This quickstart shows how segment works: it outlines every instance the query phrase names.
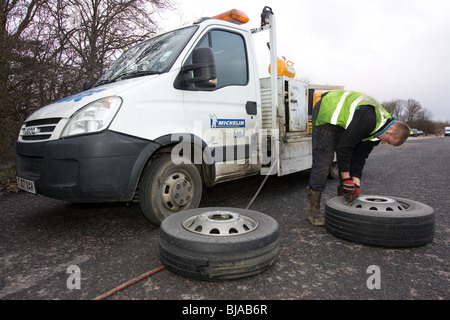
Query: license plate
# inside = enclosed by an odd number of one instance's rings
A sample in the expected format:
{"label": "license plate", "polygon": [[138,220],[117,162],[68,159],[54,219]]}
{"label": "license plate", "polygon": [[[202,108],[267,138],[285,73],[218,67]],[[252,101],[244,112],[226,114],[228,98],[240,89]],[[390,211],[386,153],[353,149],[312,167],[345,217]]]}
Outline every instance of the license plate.
{"label": "license plate", "polygon": [[36,194],[35,182],[30,180],[25,179],[18,177],[16,177],[18,187],[23,190],[30,193],[35,194]]}

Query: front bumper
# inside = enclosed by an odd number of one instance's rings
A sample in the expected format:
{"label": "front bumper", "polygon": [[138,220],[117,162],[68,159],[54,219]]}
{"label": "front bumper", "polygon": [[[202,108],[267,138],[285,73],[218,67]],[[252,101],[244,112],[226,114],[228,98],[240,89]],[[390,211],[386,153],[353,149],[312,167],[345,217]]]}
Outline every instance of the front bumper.
{"label": "front bumper", "polygon": [[129,201],[133,199],[139,177],[148,158],[160,146],[158,143],[133,137],[110,131],[95,134],[42,142],[31,143],[15,142],[15,157],[17,176],[35,182],[37,193],[53,198],[73,202],[96,202]]}

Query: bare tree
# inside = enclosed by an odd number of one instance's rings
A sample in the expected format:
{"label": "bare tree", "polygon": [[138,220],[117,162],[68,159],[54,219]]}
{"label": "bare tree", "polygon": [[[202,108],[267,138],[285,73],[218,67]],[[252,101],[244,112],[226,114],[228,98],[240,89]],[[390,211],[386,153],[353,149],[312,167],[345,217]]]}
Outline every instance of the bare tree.
{"label": "bare tree", "polygon": [[0,0],[0,96],[1,110],[4,111],[5,103],[8,104],[8,92],[10,88],[8,84],[8,79],[13,73],[15,68],[20,64],[20,60],[24,60],[29,56],[29,52],[25,52],[29,46],[30,42],[24,41],[23,36],[28,27],[32,24],[36,14],[42,6],[42,1],[19,1],[21,0],[13,1]]}
{"label": "bare tree", "polygon": [[171,0],[5,0],[0,0],[0,118],[2,122],[0,129],[1,140],[0,145],[0,164],[11,162],[13,158],[13,147],[22,123],[31,112],[56,99],[75,93],[81,89],[82,82],[86,79],[96,81],[119,52],[159,31],[157,20],[153,19],[154,13],[172,8]]}
{"label": "bare tree", "polygon": [[450,127],[450,121],[446,120],[448,121],[442,121],[434,122],[435,128],[435,132],[433,133],[440,136],[444,136],[445,132],[445,127]]}
{"label": "bare tree", "polygon": [[31,1],[18,0],[12,1],[0,0],[0,118],[2,122],[0,129],[1,140],[0,147],[0,164],[11,161],[14,142],[17,136],[21,123],[26,115],[26,108],[28,102],[36,99],[36,95],[33,89],[33,70],[39,69],[39,62],[36,58],[36,52],[39,51],[39,40],[40,26],[35,22],[38,21],[42,11],[44,1],[35,0]]}
{"label": "bare tree", "polygon": [[436,131],[436,124],[432,120],[432,115],[431,111],[423,107],[420,102],[413,99],[404,100],[400,99],[396,99],[389,101],[382,104],[383,106],[395,119],[406,122],[411,128],[416,128],[425,132],[434,134]]}
{"label": "bare tree", "polygon": [[403,100],[397,99],[382,103],[383,106],[392,116],[393,117],[398,120],[403,121],[403,104],[404,106]]}
{"label": "bare tree", "polygon": [[410,123],[416,120],[420,117],[422,110],[422,108],[421,103],[413,99],[408,99],[407,101],[406,99],[404,106],[404,110],[406,118],[406,123]]}
{"label": "bare tree", "polygon": [[150,1],[140,0],[58,0],[50,9],[57,23],[62,43],[66,44],[66,55],[72,66],[77,66],[82,70],[85,77],[92,81],[97,80],[116,57],[117,53],[136,43],[149,37],[158,31],[157,22],[152,18],[155,10],[163,10],[170,9],[172,5],[168,0],[154,0]]}
{"label": "bare tree", "polygon": [[436,131],[436,124],[431,120],[432,116],[432,114],[430,110],[424,108],[420,108],[415,114],[412,118],[414,119],[407,123],[412,127],[417,128],[427,133],[433,133],[433,135]]}

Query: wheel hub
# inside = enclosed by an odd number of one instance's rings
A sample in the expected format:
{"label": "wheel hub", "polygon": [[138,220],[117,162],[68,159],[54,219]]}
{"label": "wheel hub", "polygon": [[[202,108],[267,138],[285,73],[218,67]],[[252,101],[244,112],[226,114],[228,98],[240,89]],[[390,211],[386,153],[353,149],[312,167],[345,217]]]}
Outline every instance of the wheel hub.
{"label": "wheel hub", "polygon": [[247,233],[255,230],[258,226],[258,221],[250,217],[229,211],[216,210],[218,211],[211,211],[189,217],[184,220],[182,224],[185,229],[191,232],[205,235],[218,236],[232,236]]}
{"label": "wheel hub", "polygon": [[163,202],[164,206],[168,209],[173,210],[177,210],[182,207],[188,204],[193,195],[193,189],[192,185],[185,175],[178,173],[180,174],[170,175],[162,186],[163,190],[163,196],[162,194]]}
{"label": "wheel hub", "polygon": [[377,211],[386,212],[399,212],[411,209],[409,205],[403,202],[398,201],[394,199],[381,196],[360,196],[352,202],[349,207],[357,208],[363,210]]}

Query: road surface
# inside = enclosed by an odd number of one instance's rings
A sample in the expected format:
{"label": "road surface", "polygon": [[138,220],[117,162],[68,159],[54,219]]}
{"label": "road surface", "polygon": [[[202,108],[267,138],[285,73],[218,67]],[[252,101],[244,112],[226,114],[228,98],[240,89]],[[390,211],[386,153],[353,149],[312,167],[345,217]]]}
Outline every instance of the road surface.
{"label": "road surface", "polygon": [[[446,300],[450,298],[449,243],[450,219],[448,214],[450,203],[450,138],[411,138],[402,146],[396,148],[386,145],[377,146],[367,161],[362,182],[362,194],[393,196],[414,200],[430,205],[436,213],[436,228],[434,242],[419,248],[394,249],[367,246],[340,239],[327,232],[325,228],[311,226],[304,218],[309,172],[304,172],[283,177],[270,177],[251,209],[270,215],[279,222],[281,233],[281,248],[276,264],[269,270],[259,275],[244,279],[220,282],[202,282],[178,276],[165,269],[156,272],[106,298],[112,300],[144,299],[151,300],[315,300],[335,299],[339,300],[368,299]],[[120,285],[161,267],[157,249],[158,227],[146,220],[137,204],[112,204],[78,205],[20,192],[0,196],[0,299],[7,300],[23,299],[28,300],[89,300],[101,296]],[[201,207],[234,207],[245,208],[265,177],[258,176],[219,185],[204,194]],[[330,180],[323,199],[335,197],[337,180]],[[369,288],[374,266],[378,268],[379,288]]]}

